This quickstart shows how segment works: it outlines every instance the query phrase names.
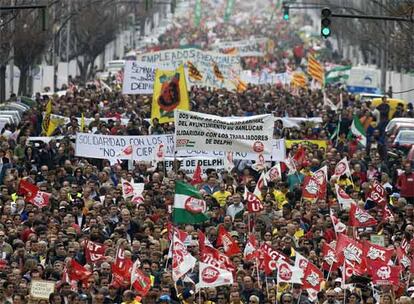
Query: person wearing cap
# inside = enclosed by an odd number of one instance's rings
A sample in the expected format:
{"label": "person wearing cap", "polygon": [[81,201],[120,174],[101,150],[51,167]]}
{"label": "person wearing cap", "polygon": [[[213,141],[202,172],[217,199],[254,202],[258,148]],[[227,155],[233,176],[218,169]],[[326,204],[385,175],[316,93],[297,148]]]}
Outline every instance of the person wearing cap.
{"label": "person wearing cap", "polygon": [[161,304],[162,303],[171,303],[171,297],[167,294],[163,295],[161,295],[157,302],[157,303]]}

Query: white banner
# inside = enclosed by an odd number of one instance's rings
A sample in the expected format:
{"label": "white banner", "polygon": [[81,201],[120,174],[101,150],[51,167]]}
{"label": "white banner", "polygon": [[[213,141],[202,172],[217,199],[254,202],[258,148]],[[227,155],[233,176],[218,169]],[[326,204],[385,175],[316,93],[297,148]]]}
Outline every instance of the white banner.
{"label": "white banner", "polygon": [[[188,60],[196,67],[203,77],[202,81],[197,81],[187,77],[188,81],[188,87],[195,85],[196,86],[201,86],[219,88],[225,88],[230,90],[234,90],[235,86],[231,80],[232,79],[230,75],[233,73],[239,75],[241,70],[240,61],[240,56],[222,54],[214,52],[208,52],[192,48],[188,49],[173,49],[155,52],[141,54],[137,56],[137,60],[157,64],[160,69],[175,69],[182,63],[187,64]],[[213,63],[216,63],[220,71],[224,76],[225,80],[221,81],[216,78],[213,71]]]}
{"label": "white banner", "polygon": [[213,115],[187,111],[177,110],[175,113],[175,134],[176,150],[197,150],[201,149],[207,151],[246,152],[266,155],[270,155],[272,151],[273,124],[274,120],[271,114],[246,117],[221,117]]}
{"label": "white banner", "polygon": [[85,157],[103,159],[136,160],[151,161],[155,159],[155,153],[161,149],[165,156],[174,156],[174,141],[172,135],[159,135],[137,136],[118,136],[83,133],[77,133],[76,136],[75,155],[81,157]]}
{"label": "white banner", "polygon": [[123,94],[153,94],[153,87],[155,76],[156,69],[156,65],[152,63],[136,61],[127,61],[125,64],[124,71],[123,90]]}
{"label": "white banner", "polygon": [[[264,155],[265,161],[284,161],[286,158],[286,154],[285,139],[272,139],[272,151],[271,155]],[[184,150],[177,150],[177,156],[180,157],[217,158],[222,158],[226,157],[226,153],[222,151],[210,151],[192,150],[186,149]],[[259,158],[256,153],[242,152],[233,152],[233,160],[251,160],[255,161]]]}
{"label": "white banner", "polygon": [[[166,158],[174,158],[174,135],[171,134],[167,135],[129,136],[115,136],[85,133],[78,133],[76,137],[76,155],[80,157],[86,157],[102,159],[138,160],[149,161],[154,160],[154,152],[159,149],[161,143]],[[205,151],[190,149],[184,149],[177,151],[176,157],[186,157],[202,159],[224,159],[226,153],[222,151]],[[272,141],[272,153],[264,156],[265,161],[284,161],[286,154],[285,139],[276,139]],[[234,161],[239,159],[256,161],[258,157],[256,153],[240,152],[234,152],[233,157]],[[29,141],[42,141],[47,143],[51,140],[59,140],[64,137],[30,137]],[[132,146],[132,156],[125,155],[122,151],[130,145]]]}

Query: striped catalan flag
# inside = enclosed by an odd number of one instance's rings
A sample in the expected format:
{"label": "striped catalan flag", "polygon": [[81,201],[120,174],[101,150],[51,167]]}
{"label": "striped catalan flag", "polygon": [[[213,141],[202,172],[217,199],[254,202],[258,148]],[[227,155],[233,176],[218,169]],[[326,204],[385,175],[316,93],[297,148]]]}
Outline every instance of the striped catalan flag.
{"label": "striped catalan flag", "polygon": [[197,81],[201,81],[203,78],[202,74],[200,72],[195,66],[192,62],[188,61],[187,60],[188,70],[188,76],[193,79]]}
{"label": "striped catalan flag", "polygon": [[308,64],[307,71],[309,75],[311,75],[312,78],[317,81],[323,85],[324,83],[324,68],[320,62],[318,62],[312,54],[309,54],[308,57]]}
{"label": "striped catalan flag", "polygon": [[213,70],[215,77],[219,80],[223,82],[224,81],[224,77],[222,73],[219,69],[218,65],[215,63],[213,63]]}
{"label": "striped catalan flag", "polygon": [[248,85],[238,77],[236,79],[237,82],[236,89],[238,93],[241,93],[247,90],[248,89]]}
{"label": "striped catalan flag", "polygon": [[292,76],[291,85],[295,87],[305,88],[307,85],[307,78],[305,74],[301,72],[294,72]]}

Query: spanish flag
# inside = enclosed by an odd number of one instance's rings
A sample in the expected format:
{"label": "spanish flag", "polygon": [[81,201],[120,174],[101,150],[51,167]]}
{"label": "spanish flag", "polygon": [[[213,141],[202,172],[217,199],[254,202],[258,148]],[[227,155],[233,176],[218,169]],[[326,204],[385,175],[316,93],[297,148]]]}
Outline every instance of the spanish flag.
{"label": "spanish flag", "polygon": [[319,82],[319,83],[323,85],[324,83],[324,68],[321,63],[316,60],[312,54],[309,54],[308,59],[308,65],[307,70],[308,74],[312,76],[313,79]]}
{"label": "spanish flag", "polygon": [[48,102],[46,105],[45,114],[43,118],[42,125],[42,133],[43,135],[47,135],[49,127],[51,114],[52,110],[52,101],[50,98]]}
{"label": "spanish flag", "polygon": [[157,69],[156,71],[154,83],[154,90],[152,104],[151,120],[158,118],[160,123],[174,122],[174,109],[190,110],[189,99],[184,68],[184,65],[180,65],[176,70],[163,70]]}
{"label": "spanish flag", "polygon": [[219,80],[223,82],[224,81],[224,77],[222,73],[219,69],[218,65],[215,63],[213,63],[213,70],[215,77]]}
{"label": "spanish flag", "polygon": [[291,84],[293,87],[297,87],[304,88],[307,86],[307,79],[305,74],[301,72],[294,72],[292,76]]}
{"label": "spanish flag", "polygon": [[190,78],[197,81],[201,81],[203,78],[202,74],[199,71],[194,65],[192,62],[188,61],[187,63],[188,67],[188,74]]}

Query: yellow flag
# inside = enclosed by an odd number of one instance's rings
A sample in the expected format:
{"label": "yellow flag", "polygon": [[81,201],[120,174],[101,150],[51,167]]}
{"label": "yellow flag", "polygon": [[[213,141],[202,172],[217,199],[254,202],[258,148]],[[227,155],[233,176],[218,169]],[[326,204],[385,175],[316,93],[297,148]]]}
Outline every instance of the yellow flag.
{"label": "yellow flag", "polygon": [[85,120],[84,113],[81,114],[80,130],[82,132],[84,132],[85,126]]}
{"label": "yellow flag", "polygon": [[46,106],[45,113],[42,123],[42,133],[43,135],[47,135],[50,121],[50,118],[52,110],[52,101],[50,98]]}
{"label": "yellow flag", "polygon": [[154,82],[154,89],[152,105],[151,119],[158,118],[160,123],[174,122],[174,109],[186,110],[190,110],[188,93],[184,69],[184,65],[180,65],[176,70],[161,70],[157,69]]}
{"label": "yellow flag", "polygon": [[57,128],[65,123],[64,119],[61,118],[51,117],[49,120],[48,128],[47,129],[46,136],[52,136],[52,135]]}

